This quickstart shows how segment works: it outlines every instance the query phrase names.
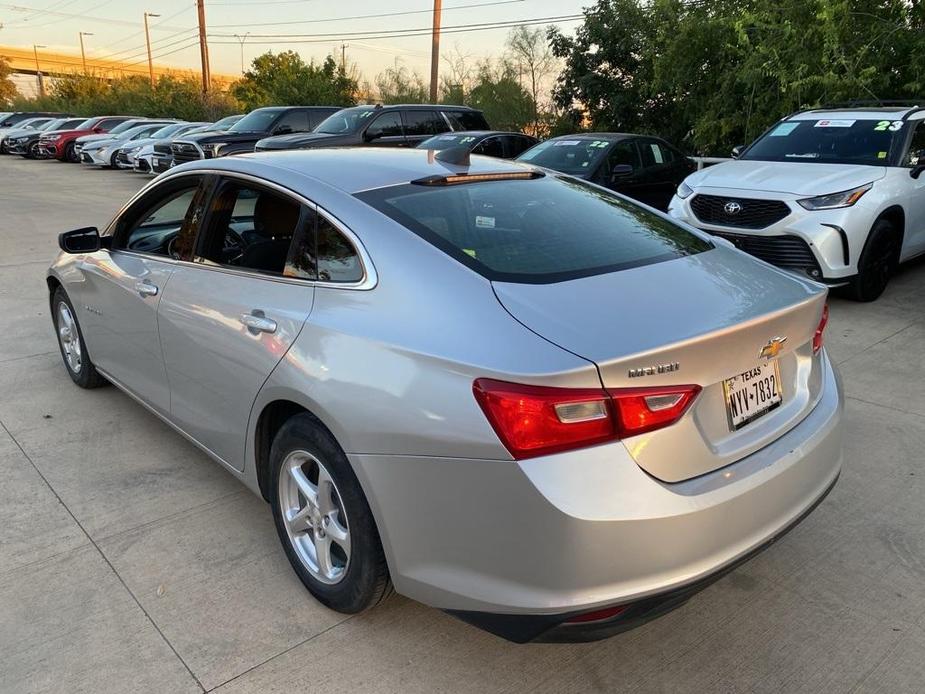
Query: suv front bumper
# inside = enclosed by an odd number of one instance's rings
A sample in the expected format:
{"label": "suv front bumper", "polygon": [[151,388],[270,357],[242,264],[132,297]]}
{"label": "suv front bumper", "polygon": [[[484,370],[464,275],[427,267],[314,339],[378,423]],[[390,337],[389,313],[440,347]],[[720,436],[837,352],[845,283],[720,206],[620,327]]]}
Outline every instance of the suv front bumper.
{"label": "suv front bumper", "polygon": [[[815,260],[816,275],[807,267],[787,267],[772,256],[764,258],[771,263],[803,274],[811,279],[832,285],[843,284],[858,273],[857,264],[868,235],[877,217],[877,210],[863,198],[853,207],[825,210],[806,210],[796,202],[797,196],[787,194],[750,191],[738,195],[734,190],[701,187],[685,199],[673,196],[668,208],[668,215],[711,234],[726,237],[749,253],[748,244],[738,244],[733,237],[740,236],[758,239],[758,243],[771,242],[776,238],[796,237],[805,243]],[[692,209],[691,201],[699,194],[736,198],[782,200],[790,209],[790,213],[779,221],[761,229],[754,229],[707,223],[700,220]],[[758,252],[751,254],[762,257]]]}

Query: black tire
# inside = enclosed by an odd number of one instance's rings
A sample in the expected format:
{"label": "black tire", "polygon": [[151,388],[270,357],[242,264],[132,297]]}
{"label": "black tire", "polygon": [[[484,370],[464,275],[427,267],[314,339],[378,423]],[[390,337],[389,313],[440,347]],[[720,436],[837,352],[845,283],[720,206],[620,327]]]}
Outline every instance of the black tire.
{"label": "black tire", "polygon": [[858,274],[851,281],[846,289],[847,297],[859,302],[871,302],[880,297],[887,286],[899,262],[901,247],[901,235],[891,222],[881,218],[873,226],[866,242],[858,263]]}
{"label": "black tire", "polygon": [[69,142],[65,149],[64,156],[64,161],[71,163],[77,163],[79,160],[74,142]]}
{"label": "black tire", "polygon": [[[65,367],[73,382],[82,388],[89,389],[100,387],[108,383],[105,378],[98,373],[89,356],[76,313],[63,287],[58,287],[53,294],[51,304],[52,318],[59,347]],[[73,366],[66,351],[65,344],[61,337],[62,321],[61,305],[64,305],[72,318],[74,332],[71,338],[79,344],[80,363],[77,369]]]}
{"label": "black tire", "polygon": [[38,143],[34,143],[30,146],[29,146],[22,156],[27,159],[36,159],[38,156]]}
{"label": "black tire", "polygon": [[116,157],[118,152],[114,152],[111,156],[110,158],[110,162],[109,167],[115,169],[117,168]]}
{"label": "black tire", "polygon": [[[271,447],[270,460],[269,494],[275,523],[284,550],[295,572],[312,595],[326,607],[343,613],[353,614],[375,607],[392,593],[389,573],[376,524],[358,480],[340,446],[318,420],[308,413],[302,413],[289,419],[278,432]],[[334,584],[326,583],[315,577],[299,557],[288,532],[280,494],[280,475],[284,474],[283,465],[292,454],[299,451],[307,452],[321,462],[334,483],[339,501],[339,513],[345,514],[350,540],[350,556],[341,578]]]}

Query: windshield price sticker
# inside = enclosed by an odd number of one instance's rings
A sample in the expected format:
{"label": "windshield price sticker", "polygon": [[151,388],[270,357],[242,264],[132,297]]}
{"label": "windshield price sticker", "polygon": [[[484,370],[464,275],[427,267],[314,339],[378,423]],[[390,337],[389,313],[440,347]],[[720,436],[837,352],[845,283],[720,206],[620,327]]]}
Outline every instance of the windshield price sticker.
{"label": "windshield price sticker", "polygon": [[780,124],[768,135],[771,137],[780,137],[789,135],[792,132],[799,126],[799,122],[789,122]]}
{"label": "windshield price sticker", "polygon": [[575,146],[581,144],[581,140],[561,140],[553,142],[553,146]]}
{"label": "windshield price sticker", "polygon": [[877,122],[874,128],[875,131],[889,131],[893,132],[897,131],[901,129],[903,125],[903,121],[899,120],[895,121],[888,121],[885,120]]}
{"label": "windshield price sticker", "polygon": [[850,128],[855,124],[856,120],[849,120],[845,119],[841,120],[830,120],[826,119],[824,120],[818,120],[814,127],[827,128]]}

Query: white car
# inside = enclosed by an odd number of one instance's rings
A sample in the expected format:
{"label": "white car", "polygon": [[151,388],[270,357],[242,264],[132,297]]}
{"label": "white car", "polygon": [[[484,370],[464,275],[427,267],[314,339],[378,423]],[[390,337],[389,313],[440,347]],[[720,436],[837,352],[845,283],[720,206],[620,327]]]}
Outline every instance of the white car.
{"label": "white car", "polygon": [[925,154],[925,106],[919,107],[880,107],[803,111],[779,121],[739,155],[737,159],[700,170],[683,181],[669,206],[669,215],[722,238],[766,261],[833,286],[846,285],[851,298],[871,302],[882,294],[897,264],[925,252]]}

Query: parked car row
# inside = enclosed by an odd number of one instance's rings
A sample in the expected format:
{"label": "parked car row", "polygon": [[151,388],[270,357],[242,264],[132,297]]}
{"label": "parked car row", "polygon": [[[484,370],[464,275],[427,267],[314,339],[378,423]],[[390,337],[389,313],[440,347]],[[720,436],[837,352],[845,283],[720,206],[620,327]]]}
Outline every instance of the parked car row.
{"label": "parked car row", "polygon": [[925,108],[892,106],[802,111],[781,120],[748,147],[735,148],[734,159],[699,171],[689,156],[659,137],[625,133],[579,133],[539,141],[527,134],[493,131],[480,111],[465,106],[408,104],[349,107],[303,106],[267,107],[211,124],[107,116],[76,123],[46,114],[16,114],[18,129],[0,131],[0,151],[160,174],[179,164],[245,153],[347,146],[386,147],[418,147],[431,150],[461,149],[473,154],[522,161],[594,183],[644,203],[722,239],[763,260],[834,287],[842,287],[856,300],[869,301],[879,297],[899,263],[925,252],[925,160]]}

